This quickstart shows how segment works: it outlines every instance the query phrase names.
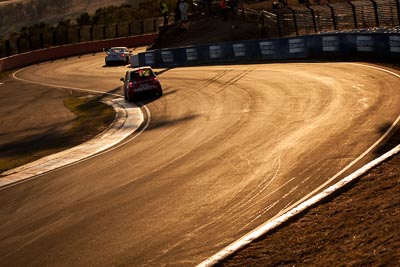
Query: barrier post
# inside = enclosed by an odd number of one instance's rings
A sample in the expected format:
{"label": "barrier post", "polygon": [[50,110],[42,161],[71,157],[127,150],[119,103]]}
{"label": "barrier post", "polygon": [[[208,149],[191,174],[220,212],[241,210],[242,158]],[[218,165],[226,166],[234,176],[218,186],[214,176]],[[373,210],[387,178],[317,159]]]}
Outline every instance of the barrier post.
{"label": "barrier post", "polygon": [[397,11],[398,23],[400,26],[400,0],[396,0]]}
{"label": "barrier post", "polygon": [[77,29],[77,33],[78,43],[82,42],[81,41],[81,28],[80,25]]}
{"label": "barrier post", "polygon": [[315,33],[318,33],[317,25],[316,22],[315,13],[311,6],[307,5],[307,7],[310,11],[312,17],[313,25]]}
{"label": "barrier post", "polygon": [[374,9],[375,21],[376,27],[379,27],[379,17],[377,4],[375,0],[370,0],[372,3]]}
{"label": "barrier post", "polygon": [[267,33],[265,23],[264,17],[264,13],[262,12],[261,11],[261,16],[262,30],[262,34],[266,34]]}
{"label": "barrier post", "polygon": [[42,48],[40,49],[44,48],[44,36],[43,32],[40,32],[39,37],[39,48]]}
{"label": "barrier post", "polygon": [[67,27],[65,30],[65,43],[63,44],[68,44],[69,42],[69,31]]}
{"label": "barrier post", "polygon": [[337,24],[336,17],[335,13],[334,8],[332,5],[328,4],[326,5],[330,8],[331,12],[332,19],[334,30],[337,30]]}
{"label": "barrier post", "polygon": [[290,9],[293,15],[293,21],[296,32],[296,36],[299,36],[299,34],[297,22],[296,14],[294,9],[290,7],[288,7],[289,11]]}
{"label": "barrier post", "polygon": [[358,25],[356,12],[356,8],[354,4],[350,1],[347,3],[349,3],[352,9],[353,15],[354,25],[355,29],[358,29]]}
{"label": "barrier post", "polygon": [[17,54],[21,53],[21,46],[20,41],[21,37],[17,37],[16,41],[17,53]]}
{"label": "barrier post", "polygon": [[56,32],[58,30],[54,29],[56,30],[53,30],[52,35],[52,45],[55,46],[57,45]]}
{"label": "barrier post", "polygon": [[11,48],[10,39],[8,39],[5,41],[6,55],[7,57],[11,55]]}
{"label": "barrier post", "polygon": [[276,15],[277,20],[277,24],[278,36],[281,37],[282,37],[281,30],[280,20],[279,13],[275,8],[273,11]]}
{"label": "barrier post", "polygon": [[32,51],[33,50],[32,37],[32,33],[28,35],[27,39],[28,43],[29,51]]}
{"label": "barrier post", "polygon": [[90,38],[89,36],[90,41],[93,41],[93,27],[95,26],[92,25],[89,30],[89,32]]}

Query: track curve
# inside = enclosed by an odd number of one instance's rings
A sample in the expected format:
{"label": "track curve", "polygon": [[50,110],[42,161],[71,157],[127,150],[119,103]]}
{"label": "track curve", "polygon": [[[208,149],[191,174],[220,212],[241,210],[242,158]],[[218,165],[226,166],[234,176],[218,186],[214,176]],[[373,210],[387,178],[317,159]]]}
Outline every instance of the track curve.
{"label": "track curve", "polygon": [[[110,152],[76,165],[2,191],[0,195],[0,249],[3,254],[0,263],[18,265],[119,265],[190,266],[195,265],[263,222],[280,213],[336,174],[373,145],[400,114],[398,78],[376,69],[345,63],[293,63],[181,68],[162,70],[160,76],[166,94],[160,99],[146,103],[152,117],[149,128],[135,139]],[[126,67],[104,68],[102,56],[85,56],[41,64],[19,74],[21,78],[62,86],[92,89],[122,95],[119,79],[125,73]],[[352,167],[355,168],[370,160],[375,155],[370,153]]]}

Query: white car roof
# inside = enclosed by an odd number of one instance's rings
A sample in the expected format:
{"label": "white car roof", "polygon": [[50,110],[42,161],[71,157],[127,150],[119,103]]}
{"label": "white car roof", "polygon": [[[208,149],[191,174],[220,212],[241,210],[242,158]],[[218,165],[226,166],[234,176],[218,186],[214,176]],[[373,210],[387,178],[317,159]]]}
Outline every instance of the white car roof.
{"label": "white car roof", "polygon": [[129,49],[126,47],[112,47],[109,49]]}
{"label": "white car roof", "polygon": [[137,71],[141,69],[151,69],[152,70],[151,66],[141,66],[143,67],[139,67],[129,70],[131,72]]}

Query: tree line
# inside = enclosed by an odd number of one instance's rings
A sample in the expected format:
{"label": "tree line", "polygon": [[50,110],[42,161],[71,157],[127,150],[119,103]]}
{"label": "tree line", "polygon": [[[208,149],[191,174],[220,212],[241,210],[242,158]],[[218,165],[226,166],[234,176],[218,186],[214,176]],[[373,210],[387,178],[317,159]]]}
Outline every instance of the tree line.
{"label": "tree line", "polygon": [[[160,16],[159,5],[159,1],[149,0],[137,1],[139,0],[125,0],[126,3],[119,6],[110,6],[97,9],[93,14],[85,12],[74,19],[69,19],[63,18],[62,11],[71,8],[73,4],[73,0],[32,0],[28,2],[19,2],[15,4],[3,6],[0,10],[0,32],[6,31],[12,25],[18,25],[22,20],[29,21],[39,21],[31,25],[23,25],[20,29],[16,29],[9,33],[10,37],[17,35],[23,36],[33,34],[38,31],[76,26],[94,25],[104,25],[134,20],[141,20]],[[45,23],[40,19],[51,14],[58,14],[62,13],[55,17],[61,17],[54,23]],[[169,0],[170,6],[174,5],[177,0]],[[9,37],[3,34],[0,39],[6,40]]]}

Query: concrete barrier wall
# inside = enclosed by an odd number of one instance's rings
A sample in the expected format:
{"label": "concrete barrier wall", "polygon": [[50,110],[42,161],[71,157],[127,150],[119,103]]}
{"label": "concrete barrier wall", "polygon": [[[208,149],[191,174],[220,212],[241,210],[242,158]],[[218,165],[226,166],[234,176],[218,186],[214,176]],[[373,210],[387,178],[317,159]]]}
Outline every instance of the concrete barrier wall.
{"label": "concrete barrier wall", "polygon": [[389,34],[381,33],[339,33],[337,34],[329,34],[313,35],[297,37],[260,40],[242,41],[199,46],[180,47],[171,49],[167,49],[153,50],[138,54],[139,62],[139,66],[149,65],[153,67],[171,67],[212,64],[225,63],[246,63],[273,60],[310,59],[323,59],[327,58],[331,59],[350,60],[370,60],[374,59],[384,61],[400,61],[400,33]]}
{"label": "concrete barrier wall", "polygon": [[156,34],[148,34],[146,35],[142,35],[120,38],[98,41],[89,42],[53,47],[45,49],[37,50],[8,57],[2,58],[0,60],[0,72],[9,70],[24,66],[35,64],[37,63],[55,59],[83,54],[103,51],[103,48],[108,48],[114,46],[119,46],[134,47],[152,44],[158,35]]}

